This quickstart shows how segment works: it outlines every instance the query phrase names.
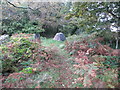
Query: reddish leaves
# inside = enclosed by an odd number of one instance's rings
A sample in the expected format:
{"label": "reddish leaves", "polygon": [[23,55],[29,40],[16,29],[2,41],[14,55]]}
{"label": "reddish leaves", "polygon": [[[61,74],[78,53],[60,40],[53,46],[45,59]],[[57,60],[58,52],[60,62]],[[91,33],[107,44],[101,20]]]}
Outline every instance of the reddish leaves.
{"label": "reddish leaves", "polygon": [[[82,40],[84,41],[75,41],[71,43],[66,42],[66,48],[65,48],[69,53],[74,50],[75,50],[74,55],[75,56],[79,55],[78,54],[77,52],[82,51],[86,53],[86,55],[90,55],[89,56],[97,54],[97,55],[110,56],[120,56],[120,50],[119,49],[115,50],[106,45],[102,45],[102,44],[98,42],[103,40],[103,38],[96,38],[98,39],[88,41]],[[93,43],[91,44],[96,45],[92,48],[89,47],[89,43]]]}
{"label": "reddish leaves", "polygon": [[113,50],[111,53],[112,56],[120,56],[120,49],[115,49],[117,50]]}
{"label": "reddish leaves", "polygon": [[[106,45],[103,45],[98,42],[103,40],[103,38],[98,38],[98,39],[87,41],[76,41],[72,43],[68,43],[67,41],[66,50],[70,53],[71,51],[75,51],[74,52],[73,56],[76,57],[74,61],[78,64],[76,64],[73,65],[76,70],[77,71],[73,73],[76,74],[80,76],[80,77],[73,81],[75,82],[72,83],[76,84],[74,83],[82,83],[84,87],[92,87],[90,86],[97,88],[104,88],[109,87],[109,83],[107,81],[106,83],[97,78],[96,76],[100,74],[104,77],[101,78],[107,77],[105,76],[104,75],[105,72],[104,69],[100,69],[100,67],[103,68],[103,67],[105,68],[103,64],[100,62],[105,62],[107,59],[103,57],[99,57],[102,55],[103,56],[120,56],[120,51],[119,49],[115,50]],[[96,46],[90,48],[89,45],[89,43],[93,43],[91,44]],[[106,70],[108,70],[107,67]],[[111,73],[113,73],[112,71]]]}

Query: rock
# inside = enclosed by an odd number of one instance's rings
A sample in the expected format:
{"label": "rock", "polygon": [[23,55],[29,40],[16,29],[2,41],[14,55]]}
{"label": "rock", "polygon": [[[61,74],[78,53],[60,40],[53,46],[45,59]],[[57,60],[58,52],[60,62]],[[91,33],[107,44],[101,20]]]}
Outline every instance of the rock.
{"label": "rock", "polygon": [[59,32],[61,33],[57,33],[54,37],[53,40],[62,41],[66,40],[66,39],[63,33]]}
{"label": "rock", "polygon": [[40,34],[34,34],[34,38],[36,39],[40,39]]}
{"label": "rock", "polygon": [[4,35],[0,36],[0,45],[8,41],[9,39],[9,35]]}

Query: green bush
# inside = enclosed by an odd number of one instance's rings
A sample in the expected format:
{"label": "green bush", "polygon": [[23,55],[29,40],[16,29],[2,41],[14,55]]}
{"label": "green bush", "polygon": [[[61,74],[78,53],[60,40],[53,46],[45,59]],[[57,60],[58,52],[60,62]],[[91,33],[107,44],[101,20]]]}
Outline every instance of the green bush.
{"label": "green bush", "polygon": [[23,34],[15,34],[11,36],[10,41],[5,44],[0,46],[0,60],[2,63],[2,67],[0,68],[4,70],[1,71],[5,74],[9,72],[9,73],[16,72],[23,70],[28,67],[31,67],[33,63],[34,64],[40,62],[45,63],[43,62],[48,62],[50,60],[54,60],[57,56],[57,59],[59,55],[56,53],[56,49],[54,50],[53,50],[50,48],[45,47],[41,45],[38,43],[34,42],[34,40],[31,41],[31,39],[32,35],[30,34],[25,34],[21,33]]}
{"label": "green bush", "polygon": [[44,28],[43,30],[42,27],[41,23],[35,20],[36,21],[33,21],[27,20],[23,18],[19,20],[9,20],[9,24],[8,22],[7,24],[8,20],[3,21],[2,24],[2,33],[0,34],[7,34],[11,35],[15,33],[37,33],[44,32]]}
{"label": "green bush", "polygon": [[26,67],[28,68],[24,68],[21,72],[28,74],[33,73],[33,68],[31,67]]}
{"label": "green bush", "polygon": [[[29,62],[30,65],[30,63],[32,55],[32,50],[34,50],[37,44],[32,42],[27,39],[23,38],[11,38],[11,41],[9,42],[5,45],[0,46],[1,52],[3,53],[0,53],[0,58],[2,62],[3,73],[8,71],[13,72],[18,71],[27,66],[28,66],[28,64],[24,64],[28,62]],[[31,63],[33,63],[32,61]],[[19,66],[19,70],[18,68]]]}
{"label": "green bush", "polygon": [[[103,43],[102,44],[110,46],[110,47],[115,49],[116,45],[116,38],[115,33],[112,32],[108,30],[104,30],[104,31],[97,32],[93,32],[97,34],[95,34],[96,39],[97,37],[101,37],[105,39],[99,42]],[[118,46],[118,50],[120,47],[120,46]],[[120,45],[120,42],[119,43]]]}
{"label": "green bush", "polygon": [[64,25],[63,24],[62,28],[59,28],[59,32],[60,31],[65,34],[65,36],[73,35],[75,32],[77,28],[77,26],[71,23],[69,23]]}
{"label": "green bush", "polygon": [[42,29],[42,25],[37,21],[30,21],[32,22],[27,22],[29,23],[25,24],[23,30],[22,28],[22,33],[37,33],[44,32],[44,29]]}

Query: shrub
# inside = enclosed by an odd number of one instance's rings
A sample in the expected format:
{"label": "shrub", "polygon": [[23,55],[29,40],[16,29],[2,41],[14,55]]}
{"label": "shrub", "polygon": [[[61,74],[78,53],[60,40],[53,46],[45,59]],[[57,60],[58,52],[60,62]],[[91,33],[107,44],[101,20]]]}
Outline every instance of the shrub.
{"label": "shrub", "polygon": [[17,33],[37,33],[44,32],[44,29],[42,29],[42,24],[39,22],[35,20],[36,21],[30,21],[23,18],[19,19],[21,20],[10,20],[8,24],[7,21],[9,20],[5,20],[5,22],[3,19],[2,26],[2,33],[0,34],[7,34],[11,35]]}
{"label": "shrub", "polygon": [[36,33],[40,33],[45,31],[46,30],[42,29],[42,25],[37,21],[32,21],[28,22],[26,25],[25,23],[23,30],[22,28],[22,33],[34,33],[32,34]]}
{"label": "shrub", "polygon": [[92,60],[91,57],[87,56],[84,51],[78,51],[78,55],[76,56],[75,60],[74,60],[76,64],[72,65],[75,67],[75,72],[74,74],[80,75],[78,76],[80,77],[75,80],[74,81],[75,85],[77,83],[82,83],[82,85],[86,88],[92,88],[90,87],[95,88],[115,88],[118,84],[117,80],[118,78],[118,70],[117,70],[119,67],[118,68],[119,62],[118,63],[119,57],[113,56],[100,56],[98,55],[92,56]]}
{"label": "shrub", "polygon": [[33,68],[31,67],[26,67],[28,68],[24,68],[21,72],[28,74],[34,73],[33,72]]}
{"label": "shrub", "polygon": [[64,36],[67,36],[75,34],[75,32],[77,28],[77,26],[71,23],[70,23],[63,25],[60,29],[59,27],[59,31],[60,31],[66,35]]}
{"label": "shrub", "polygon": [[21,70],[24,66],[27,66],[27,63],[26,65],[24,64],[23,66],[23,61],[24,63],[30,61],[28,60],[32,60],[32,51],[36,48],[37,44],[32,42],[28,39],[22,38],[11,38],[11,41],[6,44],[7,45],[2,45],[1,48],[1,53],[2,51],[1,58],[3,70],[2,72],[4,73],[8,71],[9,72],[13,72]]}
{"label": "shrub", "polygon": [[78,36],[73,36],[74,39],[78,39],[74,41],[70,40],[72,37],[70,37],[66,40],[69,40],[65,42],[67,42],[66,45],[65,49],[71,54],[73,55],[77,55],[77,52],[80,50],[87,52],[85,53],[91,55],[91,56],[97,54],[98,55],[113,56],[119,56],[119,49],[117,50],[115,50],[111,48],[107,45],[104,45],[99,42],[104,41],[104,38],[101,37],[95,38],[94,33],[93,35],[85,36],[84,38],[80,38],[80,36],[76,37]]}
{"label": "shrub", "polygon": [[[73,66],[74,66],[75,70],[74,68],[75,73],[74,74],[79,76],[79,77],[75,79],[73,83],[77,85],[77,84],[81,84],[77,87],[79,88],[83,87],[88,88],[114,88],[118,85],[117,78],[118,80],[117,73],[118,75],[119,61],[119,53],[116,53],[113,49],[106,45],[102,45],[99,41],[103,41],[104,39],[100,37],[95,39],[93,35],[89,36],[85,37],[87,38],[82,38],[76,37],[75,38],[77,38],[76,41],[74,41],[67,39],[70,41],[66,41],[66,48],[65,48],[68,52],[68,53],[74,57],[75,57]],[[73,39],[74,37],[70,37]],[[120,51],[118,50],[117,50],[115,51]],[[107,76],[108,75],[110,76]]]}
{"label": "shrub", "polygon": [[51,62],[49,61],[54,60],[60,56],[56,53],[57,51],[52,49],[52,48],[49,47],[47,48],[41,45],[39,44],[41,43],[34,42],[33,38],[31,37],[34,35],[30,34],[26,34],[20,33],[22,34],[15,34],[12,36],[11,37],[10,42],[9,42],[5,44],[0,46],[0,60],[2,61],[3,67],[3,71],[2,71],[4,75],[7,71],[9,73],[13,72],[17,72],[25,68],[30,67],[31,67],[31,64],[38,63],[43,63],[43,64],[47,62]]}
{"label": "shrub", "polygon": [[[13,70],[13,73],[10,73],[10,75],[6,77],[3,81],[3,87],[6,88],[35,88],[39,87],[39,86],[43,88],[59,87],[60,72],[61,73],[64,75],[61,68],[62,66],[63,65],[61,61],[64,59],[62,55],[61,56],[57,49],[58,48],[45,47],[44,47],[40,45],[39,47],[38,43],[35,43],[28,40],[31,38],[22,38],[27,35],[23,34],[19,34],[17,35],[13,35],[11,41],[12,42],[7,43],[2,54],[4,56],[8,51],[9,53],[9,55],[7,55],[7,57],[10,56],[11,54],[11,58],[8,60],[12,63],[9,64],[12,65],[16,67],[18,69],[16,73],[13,68],[8,69],[11,70]],[[20,50],[20,49],[24,49],[26,50],[26,48],[30,50],[32,54],[28,59],[25,59],[23,58],[24,56],[23,52],[27,53],[24,50],[20,52],[23,55],[17,55],[21,58],[20,61],[17,62],[13,64],[14,61],[10,61],[13,59],[19,60],[18,59],[18,58],[13,56],[16,56],[16,53],[18,53],[17,48]],[[3,69],[4,73],[6,73],[9,71],[4,69],[6,69],[6,67]],[[2,59],[2,62],[5,62],[5,59]],[[3,49],[3,47],[0,48]],[[14,55],[12,54],[13,52],[14,54]],[[3,77],[5,77],[4,74]],[[8,67],[10,67],[9,65]],[[29,53],[28,54],[29,56]],[[61,72],[60,70],[61,69]]]}

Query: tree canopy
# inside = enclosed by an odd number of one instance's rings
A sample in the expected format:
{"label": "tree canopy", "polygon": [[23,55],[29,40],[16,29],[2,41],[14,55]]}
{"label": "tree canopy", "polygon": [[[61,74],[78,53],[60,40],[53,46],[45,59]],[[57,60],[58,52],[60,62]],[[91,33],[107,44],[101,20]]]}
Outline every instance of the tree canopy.
{"label": "tree canopy", "polygon": [[[97,31],[99,35],[103,36],[107,38],[107,40],[112,40],[114,35],[115,37],[114,39],[118,40],[120,35],[118,30],[116,35],[116,32],[115,35],[111,32],[112,29],[119,30],[118,28],[120,25],[120,12],[119,14],[120,8],[120,2],[33,2],[35,1],[27,2],[14,2],[7,0],[2,4],[2,10],[3,8],[2,15],[3,23],[5,26],[4,22],[7,20],[6,24],[9,20],[13,21],[14,20],[18,22],[17,25],[11,25],[12,28],[9,26],[6,28],[3,27],[4,31],[10,31],[10,33],[13,33],[17,29],[19,28],[20,30],[19,31],[27,32],[31,31],[30,34],[33,30],[36,31],[40,28],[39,32],[41,32],[45,30],[42,30],[42,28],[46,30],[44,34],[50,35],[49,36],[61,31],[62,32],[66,34],[66,36],[75,34],[75,32],[79,29],[82,31],[88,32],[90,33],[95,32]],[[33,26],[30,24],[33,23],[28,21],[35,21],[39,22],[38,28],[35,27],[37,26]],[[25,28],[21,30],[20,28],[22,28],[21,25],[24,26]],[[33,27],[27,28],[30,26],[32,26]],[[24,25],[21,24],[21,22],[23,23]],[[24,24],[25,23],[29,23],[28,24]],[[12,27],[17,26],[14,28]]]}
{"label": "tree canopy", "polygon": [[77,19],[77,23],[80,28],[82,27],[83,28],[87,31],[92,31],[96,30],[98,31],[108,29],[110,29],[111,24],[114,23],[118,26],[119,26],[120,20],[120,15],[119,10],[120,12],[120,6],[119,8],[120,3],[118,2],[77,2],[73,3],[73,6],[71,12],[67,17],[66,15],[66,19],[68,19],[76,17]]}

